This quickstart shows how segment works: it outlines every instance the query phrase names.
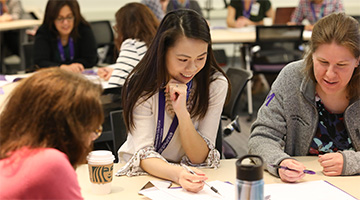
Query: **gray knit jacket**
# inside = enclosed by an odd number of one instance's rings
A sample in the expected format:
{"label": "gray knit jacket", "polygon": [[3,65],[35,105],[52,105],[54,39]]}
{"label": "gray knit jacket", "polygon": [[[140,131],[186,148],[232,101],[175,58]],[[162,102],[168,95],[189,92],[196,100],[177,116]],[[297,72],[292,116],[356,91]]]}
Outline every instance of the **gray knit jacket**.
{"label": "gray knit jacket", "polygon": [[[318,127],[319,118],[315,103],[315,83],[304,74],[305,62],[302,60],[288,64],[280,73],[277,79],[273,84],[267,98],[259,110],[257,120],[252,124],[251,133],[248,145],[250,154],[256,154],[262,156],[265,162],[265,166],[272,175],[279,176],[277,170],[271,167],[267,167],[267,164],[278,164],[283,160],[292,156],[306,156],[309,151],[310,145]],[[344,113],[344,123],[353,145],[355,151],[347,150],[341,152],[343,156],[344,160],[342,175],[352,175],[360,173],[360,99],[350,102]]]}

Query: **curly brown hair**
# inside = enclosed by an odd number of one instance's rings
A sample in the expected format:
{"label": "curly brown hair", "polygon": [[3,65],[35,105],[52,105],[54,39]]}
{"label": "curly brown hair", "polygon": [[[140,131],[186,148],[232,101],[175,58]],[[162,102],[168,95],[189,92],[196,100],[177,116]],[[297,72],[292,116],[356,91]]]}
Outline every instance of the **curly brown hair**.
{"label": "curly brown hair", "polygon": [[0,116],[0,159],[8,158],[12,152],[24,147],[33,148],[54,148],[64,153],[68,156],[70,162],[75,169],[79,163],[84,163],[87,155],[91,150],[89,143],[90,134],[102,124],[104,115],[100,98],[102,91],[101,85],[92,83],[83,76],[79,74],[72,73],[59,68],[48,68],[37,72],[33,75],[20,81],[19,85],[14,89],[5,102],[5,106]]}

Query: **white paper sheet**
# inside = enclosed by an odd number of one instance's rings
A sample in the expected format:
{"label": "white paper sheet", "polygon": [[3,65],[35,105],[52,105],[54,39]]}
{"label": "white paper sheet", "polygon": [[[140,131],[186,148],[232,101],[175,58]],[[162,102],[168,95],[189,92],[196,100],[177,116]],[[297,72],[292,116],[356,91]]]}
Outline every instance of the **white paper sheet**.
{"label": "white paper sheet", "polygon": [[235,200],[235,188],[232,184],[220,181],[213,181],[207,183],[215,188],[220,192],[221,196],[211,190],[208,186],[204,186],[203,190],[197,193],[189,192],[182,188],[155,188],[155,187],[143,190],[142,189],[139,193],[144,195],[154,200],[191,200],[197,200],[201,199],[212,200],[219,200],[223,199],[230,200]]}
{"label": "white paper sheet", "polygon": [[[357,200],[352,196],[326,181],[320,180],[318,181],[311,181],[299,183],[295,183],[269,184],[265,184],[264,189],[264,197],[269,197],[266,199],[273,200],[309,200],[307,199],[326,200],[332,199],[341,200]],[[212,191],[209,187],[205,186],[203,190],[197,193],[189,192],[182,188],[170,189],[162,187],[157,188],[155,187],[143,190],[142,189],[139,193],[144,195],[154,200],[197,200],[201,199],[212,200],[234,200],[236,191],[234,185],[225,182],[219,181],[213,181],[208,183],[219,191],[222,196],[220,196]]]}
{"label": "white paper sheet", "polygon": [[317,181],[311,181],[299,183],[279,184],[265,184],[264,191],[264,196],[270,195],[270,200],[303,200],[307,199],[326,200],[332,199],[341,200],[357,200],[355,198],[338,188],[331,184],[322,180]]}

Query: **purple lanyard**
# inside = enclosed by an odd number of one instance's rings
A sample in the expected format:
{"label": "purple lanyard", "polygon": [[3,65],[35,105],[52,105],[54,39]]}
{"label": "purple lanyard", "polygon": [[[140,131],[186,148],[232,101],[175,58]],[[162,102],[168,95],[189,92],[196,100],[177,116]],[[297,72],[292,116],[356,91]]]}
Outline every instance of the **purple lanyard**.
{"label": "purple lanyard", "polygon": [[[314,4],[315,3],[311,2],[311,9],[313,16],[315,20],[316,23],[318,20],[318,19],[315,12]],[[323,3],[321,7],[319,15],[319,19],[321,19],[324,15],[325,3]]]}
{"label": "purple lanyard", "polygon": [[254,1],[251,1],[250,6],[248,10],[245,10],[245,5],[244,1],[242,1],[243,7],[243,16],[249,19],[250,17],[251,10],[253,2]]}
{"label": "purple lanyard", "polygon": [[[173,0],[173,4],[174,10],[177,10],[178,9],[178,5],[179,5],[177,1],[178,0]],[[185,5],[185,8],[189,9],[190,5],[189,4],[190,1],[187,1]]]}
{"label": "purple lanyard", "polygon": [[3,13],[3,4],[4,3],[0,2],[0,17]]}
{"label": "purple lanyard", "polygon": [[[159,109],[157,125],[156,131],[155,142],[154,146],[155,146],[156,151],[160,154],[163,152],[170,142],[174,135],[176,129],[178,125],[178,119],[176,115],[175,115],[173,120],[168,131],[168,133],[166,137],[162,143],[161,141],[163,137],[164,121],[164,117],[165,109],[164,111],[165,105],[165,95],[164,90],[166,89],[160,89],[159,94]],[[188,100],[191,87],[192,87],[192,79],[190,82],[186,84],[187,86],[187,94],[186,99]]]}
{"label": "purple lanyard", "polygon": [[[62,62],[65,62],[66,61],[64,49],[60,39],[58,39],[58,48]],[[70,37],[69,40],[68,45],[69,43],[70,56],[70,60],[73,60],[74,58],[74,43],[72,37]]]}

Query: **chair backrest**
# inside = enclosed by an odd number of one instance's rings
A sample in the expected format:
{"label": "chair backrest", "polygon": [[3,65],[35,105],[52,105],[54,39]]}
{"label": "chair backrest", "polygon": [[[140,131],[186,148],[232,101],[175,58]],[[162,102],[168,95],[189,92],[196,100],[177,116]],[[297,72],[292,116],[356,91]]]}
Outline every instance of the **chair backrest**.
{"label": "chair backrest", "polygon": [[33,48],[34,44],[32,43],[24,43],[20,46],[22,46],[22,49],[25,61],[25,71],[27,72],[31,72],[35,70],[36,69],[34,65],[33,54]]}
{"label": "chair backrest", "polygon": [[231,67],[226,71],[226,75],[227,75],[230,81],[231,85],[231,94],[229,102],[225,105],[223,109],[222,116],[226,116],[226,117],[231,119],[232,120],[235,118],[236,114],[235,112],[238,101],[247,83],[252,77],[252,73],[244,69]]}
{"label": "chair backrest", "polygon": [[114,39],[114,34],[111,25],[110,21],[105,20],[103,21],[97,21],[89,22],[94,34],[97,45],[98,51],[98,56],[99,58],[98,63],[99,65],[105,62],[109,63],[113,63],[114,58],[113,60]]}
{"label": "chair backrest", "polygon": [[274,25],[286,25],[286,23],[291,21],[291,16],[295,9],[295,7],[277,7],[276,10],[275,14]]}
{"label": "chair backrest", "polygon": [[286,42],[302,42],[303,40],[303,36],[304,26],[302,25],[294,25],[290,26],[284,25],[274,25],[272,26],[256,26],[256,43],[265,43]]}
{"label": "chair backrest", "polygon": [[127,138],[127,133],[125,124],[123,120],[123,110],[117,110],[115,111],[111,111],[110,114],[110,120],[112,129],[113,137],[113,141],[114,153],[117,161],[118,157],[117,151],[126,140]]}
{"label": "chair backrest", "polygon": [[97,21],[89,22],[93,31],[98,47],[99,47],[113,43],[114,39],[114,33],[113,33],[110,21],[105,20],[103,21]]}

